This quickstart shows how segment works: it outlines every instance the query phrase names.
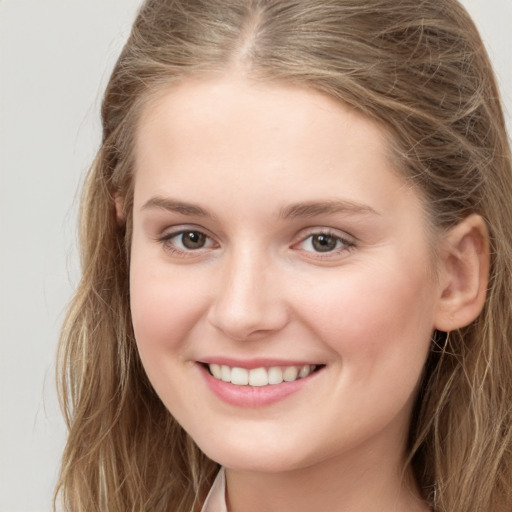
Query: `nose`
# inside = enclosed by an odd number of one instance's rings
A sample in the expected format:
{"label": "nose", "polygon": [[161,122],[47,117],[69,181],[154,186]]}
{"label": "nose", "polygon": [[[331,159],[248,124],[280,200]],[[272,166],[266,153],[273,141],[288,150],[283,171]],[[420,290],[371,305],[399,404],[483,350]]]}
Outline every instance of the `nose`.
{"label": "nose", "polygon": [[278,269],[264,256],[249,250],[244,250],[233,254],[227,258],[218,279],[216,292],[208,313],[208,319],[211,324],[229,338],[242,341],[259,339],[283,328],[288,322],[288,310],[284,298],[284,292]]}

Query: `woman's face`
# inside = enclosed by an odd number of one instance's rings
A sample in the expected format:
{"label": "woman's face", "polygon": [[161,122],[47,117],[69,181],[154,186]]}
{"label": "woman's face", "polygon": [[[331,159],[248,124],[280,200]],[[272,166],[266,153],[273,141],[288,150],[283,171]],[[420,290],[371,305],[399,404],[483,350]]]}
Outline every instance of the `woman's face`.
{"label": "woman's face", "polygon": [[136,340],[146,372],[164,404],[208,456],[228,467],[261,471],[282,471],[365,454],[377,462],[404,451],[411,410],[428,351],[439,293],[424,212],[418,194],[397,174],[389,157],[383,131],[378,125],[315,91],[279,85],[261,85],[240,77],[188,80],[155,99],[144,111],[137,132],[131,267],[131,306]]}

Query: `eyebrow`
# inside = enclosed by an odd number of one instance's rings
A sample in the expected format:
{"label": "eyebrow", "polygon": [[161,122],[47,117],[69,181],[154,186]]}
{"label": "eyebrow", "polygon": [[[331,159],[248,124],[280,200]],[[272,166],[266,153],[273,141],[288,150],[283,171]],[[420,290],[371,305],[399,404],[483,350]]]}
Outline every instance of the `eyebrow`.
{"label": "eyebrow", "polygon": [[[327,201],[318,201],[302,202],[290,205],[282,208],[279,213],[279,218],[284,219],[306,217],[313,217],[318,215],[342,213],[351,214],[370,214],[379,215],[374,209],[369,206],[354,202],[345,200],[329,200]],[[215,216],[211,212],[195,204],[164,197],[157,196],[150,199],[142,206],[142,210],[153,209],[161,209],[186,215],[215,219]]]}
{"label": "eyebrow", "polygon": [[345,213],[348,214],[371,214],[378,215],[377,211],[367,205],[345,200],[329,200],[327,201],[319,201],[303,202],[287,206],[281,209],[279,217],[284,219],[288,218],[309,217],[313,217],[318,215],[327,214]]}
{"label": "eyebrow", "polygon": [[166,198],[157,196],[150,199],[142,206],[141,210],[154,209],[161,209],[186,215],[209,218],[214,218],[214,215],[207,210],[195,204],[181,201],[170,198]]}

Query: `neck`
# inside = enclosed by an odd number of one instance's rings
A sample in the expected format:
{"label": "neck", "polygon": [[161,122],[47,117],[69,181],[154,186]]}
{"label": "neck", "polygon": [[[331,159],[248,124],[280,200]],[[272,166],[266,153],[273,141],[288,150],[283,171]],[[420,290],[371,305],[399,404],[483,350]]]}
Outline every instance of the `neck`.
{"label": "neck", "polygon": [[228,512],[281,512],[285,510],[294,510],[294,512],[316,512],[321,511],[340,512],[426,512],[430,509],[421,500],[410,469],[405,469],[402,454],[384,453],[375,450],[375,446],[368,446],[366,454],[362,454],[359,446],[357,453],[345,453],[339,456],[329,458],[308,466],[281,472],[241,471],[226,469]]}

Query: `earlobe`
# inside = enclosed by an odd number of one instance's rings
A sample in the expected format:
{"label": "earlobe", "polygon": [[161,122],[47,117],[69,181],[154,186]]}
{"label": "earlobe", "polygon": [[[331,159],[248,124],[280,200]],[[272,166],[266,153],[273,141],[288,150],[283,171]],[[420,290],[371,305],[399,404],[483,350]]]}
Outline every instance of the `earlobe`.
{"label": "earlobe", "polygon": [[435,329],[447,332],[469,325],[480,313],[484,305],[488,281],[490,260],[488,234],[485,222],[481,216],[473,214],[462,221],[447,232],[443,239],[439,256],[439,273],[440,293],[435,313]]}

